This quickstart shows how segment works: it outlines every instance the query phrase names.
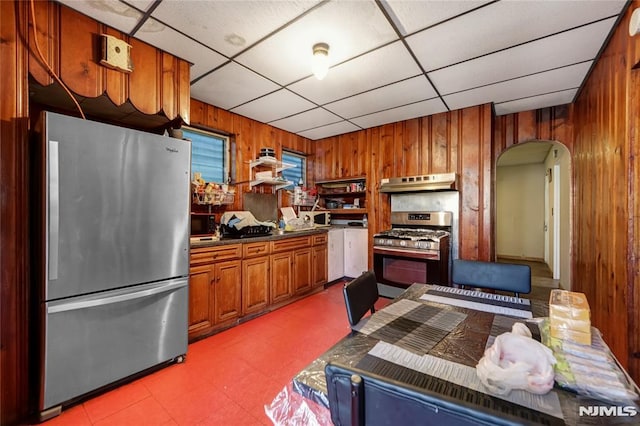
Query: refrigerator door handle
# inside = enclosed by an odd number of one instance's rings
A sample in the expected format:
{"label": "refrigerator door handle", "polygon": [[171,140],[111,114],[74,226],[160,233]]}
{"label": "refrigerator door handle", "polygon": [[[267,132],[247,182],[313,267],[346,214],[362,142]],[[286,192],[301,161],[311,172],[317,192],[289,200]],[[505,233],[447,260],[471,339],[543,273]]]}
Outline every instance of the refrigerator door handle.
{"label": "refrigerator door handle", "polygon": [[187,285],[187,278],[180,278],[167,281],[166,283],[149,288],[132,292],[120,293],[116,295],[96,298],[91,297],[84,300],[69,302],[64,301],[59,304],[51,304],[47,309],[47,313],[50,314],[74,310],[84,309],[98,306],[102,306],[146,297],[175,290]]}
{"label": "refrigerator door handle", "polygon": [[57,280],[58,276],[59,226],[59,161],[58,142],[51,140],[49,143],[49,224],[49,253],[48,264],[49,280]]}

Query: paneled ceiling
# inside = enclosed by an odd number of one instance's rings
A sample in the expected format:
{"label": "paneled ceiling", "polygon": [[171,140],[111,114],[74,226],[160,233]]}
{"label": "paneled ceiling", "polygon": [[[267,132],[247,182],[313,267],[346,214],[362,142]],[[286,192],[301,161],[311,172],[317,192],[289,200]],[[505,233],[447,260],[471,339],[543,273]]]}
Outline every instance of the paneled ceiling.
{"label": "paneled ceiling", "polygon": [[[341,0],[219,0],[197,1],[153,0],[61,0],[64,4],[108,25],[191,62],[191,97],[207,103],[314,140],[393,122],[491,102],[499,115],[572,102],[627,2],[623,0],[529,1]],[[316,79],[311,72],[312,45],[319,42],[329,43],[330,71],[323,80]]]}

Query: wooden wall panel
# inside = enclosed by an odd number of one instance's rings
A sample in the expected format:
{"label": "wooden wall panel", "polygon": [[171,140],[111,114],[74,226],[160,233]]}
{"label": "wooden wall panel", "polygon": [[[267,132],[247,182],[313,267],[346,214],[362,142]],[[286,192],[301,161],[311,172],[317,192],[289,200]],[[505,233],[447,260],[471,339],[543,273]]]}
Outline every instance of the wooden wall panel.
{"label": "wooden wall panel", "polygon": [[623,365],[628,366],[630,372],[637,381],[640,376],[640,340],[638,330],[640,312],[638,302],[638,253],[640,249],[638,242],[638,206],[637,131],[640,121],[638,104],[640,87],[637,70],[630,70],[640,50],[640,37],[629,37],[627,29],[632,11],[640,6],[640,0],[632,2],[587,81],[574,105],[574,181],[576,186],[574,215],[575,253],[574,289],[585,293],[592,307],[592,321],[603,333],[607,342]]}
{"label": "wooden wall panel", "polygon": [[103,69],[93,56],[99,41],[97,36],[101,31],[101,24],[94,20],[67,7],[60,7],[61,26],[60,37],[60,65],[59,76],[72,92],[81,96],[93,98],[99,96],[104,92]]}
{"label": "wooden wall panel", "polygon": [[[37,44],[40,49],[40,53],[43,55],[47,62],[54,70],[59,71],[59,56],[58,52],[59,40],[59,20],[58,5],[52,2],[35,2],[33,12],[35,14],[37,34]],[[29,17],[29,28],[27,36],[29,41],[29,73],[34,77],[36,81],[45,86],[54,83],[53,79],[42,62],[37,49],[33,29],[33,25],[30,6],[25,11]]]}
{"label": "wooden wall panel", "polygon": [[[469,258],[487,260],[492,259],[494,242],[492,236],[493,225],[491,220],[492,186],[491,178],[492,166],[492,116],[490,104],[477,107],[394,123],[310,143],[315,152],[315,171],[317,180],[334,179],[365,175],[367,183],[367,208],[370,236],[389,227],[390,196],[379,192],[379,183],[382,178],[400,176],[447,172],[456,172],[460,175],[461,213],[462,218],[460,228],[463,237],[461,252]],[[363,169],[344,156],[364,158]],[[333,164],[343,162],[337,173]],[[341,175],[339,171],[349,171]]]}
{"label": "wooden wall panel", "polygon": [[[83,105],[95,118],[115,122],[119,113],[112,111],[99,115],[107,103],[103,96],[117,107],[129,102],[139,111],[148,115],[163,114],[170,121],[189,122],[190,96],[190,67],[189,63],[98,22],[74,10],[51,1],[36,1],[35,5],[39,45],[43,54],[53,69],[73,93],[85,98]],[[134,69],[132,73],[125,73],[99,65],[102,33],[111,35],[132,45],[131,54]],[[32,33],[29,37],[32,51],[29,64],[31,76],[44,87],[52,84],[53,80],[36,54]],[[69,101],[64,94],[63,104]],[[61,104],[59,100],[53,104]]]}
{"label": "wooden wall panel", "polygon": [[29,385],[34,378],[30,374],[29,353],[34,350],[29,339],[31,322],[29,309],[31,300],[29,276],[28,191],[28,125],[29,121],[27,72],[29,59],[26,43],[28,29],[28,2],[1,1],[0,6],[0,62],[2,70],[0,74],[0,183],[2,198],[0,205],[0,408],[0,425],[18,424],[24,420],[33,406],[34,392],[30,392]]}
{"label": "wooden wall panel", "polygon": [[[311,169],[311,176],[315,175],[313,155],[319,155],[310,151],[310,141],[302,137],[219,108],[218,108],[192,98],[190,113],[191,125],[229,134],[235,142],[236,148],[235,154],[236,180],[236,199],[232,206],[218,208],[218,213],[227,210],[242,210],[242,192],[250,191],[249,184],[250,177],[249,162],[259,157],[260,149],[266,147],[271,147],[275,149],[277,158],[280,158],[283,149],[291,150],[309,156],[308,163],[308,173]],[[270,186],[255,186],[253,192],[273,193]],[[279,193],[279,205],[288,205],[291,197],[284,197]]]}
{"label": "wooden wall panel", "polygon": [[[630,51],[629,55],[637,68],[630,72],[630,78],[628,86],[629,96],[629,131],[630,157],[629,168],[630,182],[628,202],[631,215],[628,233],[629,237],[630,255],[627,269],[629,277],[627,297],[629,323],[629,368],[633,373],[637,384],[640,380],[640,333],[636,332],[640,329],[640,197],[636,195],[640,193],[640,38],[636,35],[634,43],[630,43]],[[637,1],[632,7],[640,7]]]}

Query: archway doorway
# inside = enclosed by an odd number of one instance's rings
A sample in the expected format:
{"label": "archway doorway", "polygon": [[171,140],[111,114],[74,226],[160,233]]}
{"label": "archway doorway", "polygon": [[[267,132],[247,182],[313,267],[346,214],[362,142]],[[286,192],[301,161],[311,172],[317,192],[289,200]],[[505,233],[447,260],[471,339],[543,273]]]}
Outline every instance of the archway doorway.
{"label": "archway doorway", "polygon": [[571,230],[570,226],[571,160],[569,151],[563,144],[553,141],[532,141],[512,146],[501,154],[496,165],[496,253],[498,260],[509,262],[526,263],[532,267],[532,283],[535,287],[571,289]]}

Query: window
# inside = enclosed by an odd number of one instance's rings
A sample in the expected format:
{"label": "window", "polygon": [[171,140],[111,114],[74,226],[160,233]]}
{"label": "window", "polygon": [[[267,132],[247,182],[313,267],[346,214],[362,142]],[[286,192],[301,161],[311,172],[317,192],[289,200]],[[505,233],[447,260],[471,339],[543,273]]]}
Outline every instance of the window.
{"label": "window", "polygon": [[285,163],[295,165],[295,168],[289,168],[282,171],[283,177],[287,180],[293,182],[293,186],[298,185],[301,181],[303,186],[306,185],[306,157],[302,155],[286,151],[283,150],[282,157],[282,161]]}
{"label": "window", "polygon": [[191,128],[183,127],[183,137],[191,140],[191,168],[192,174],[199,171],[206,182],[227,183],[230,178],[230,145],[228,136],[206,131]]}

